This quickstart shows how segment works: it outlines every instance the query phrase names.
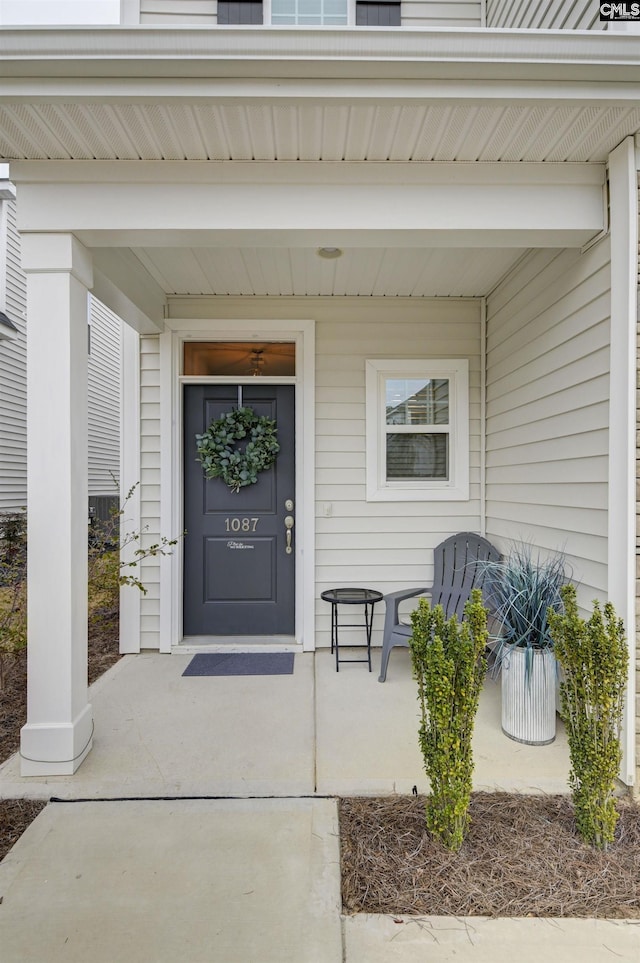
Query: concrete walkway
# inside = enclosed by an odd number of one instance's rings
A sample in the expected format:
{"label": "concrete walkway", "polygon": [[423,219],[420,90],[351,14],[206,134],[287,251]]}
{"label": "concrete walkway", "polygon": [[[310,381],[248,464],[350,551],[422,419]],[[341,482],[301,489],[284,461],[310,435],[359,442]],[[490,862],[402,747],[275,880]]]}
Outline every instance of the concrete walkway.
{"label": "concrete walkway", "polygon": [[342,959],[336,804],[327,800],[247,799],[62,803],[50,803],[0,866],[0,958],[3,963],[274,963],[336,963]]}
{"label": "concrete walkway", "polygon": [[[395,653],[387,683],[382,685],[360,665],[343,666],[337,675],[328,652],[296,656],[294,676],[182,678],[189,656],[126,656],[91,689],[96,729],[93,751],[75,776],[22,780],[15,757],[0,768],[0,795],[65,799],[48,805],[0,866],[0,960],[4,963],[309,963],[497,963],[517,957],[519,962],[602,963],[607,959],[640,962],[640,922],[577,920],[500,920],[369,916],[341,917],[337,802],[330,795],[402,792],[427,788],[416,743],[417,710],[407,653]],[[516,745],[500,733],[498,687],[488,682],[483,693],[475,740],[476,787],[565,792],[569,758],[562,728],[553,746],[533,748]]]}

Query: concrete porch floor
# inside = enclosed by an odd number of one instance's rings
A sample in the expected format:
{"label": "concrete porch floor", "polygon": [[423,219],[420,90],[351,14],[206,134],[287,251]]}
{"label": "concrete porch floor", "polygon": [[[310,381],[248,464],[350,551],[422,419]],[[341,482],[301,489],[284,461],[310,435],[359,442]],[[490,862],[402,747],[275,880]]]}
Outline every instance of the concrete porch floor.
{"label": "concrete porch floor", "polygon": [[[564,963],[597,963],[610,958],[637,963],[639,921],[341,916],[338,804],[331,794],[424,791],[427,787],[417,746],[417,703],[407,652],[395,653],[385,685],[362,665],[344,665],[337,675],[329,652],[296,656],[293,676],[245,677],[181,677],[190,656],[139,655],[124,658],[90,690],[96,726],[93,750],[73,778],[21,779],[15,756],[0,769],[0,795],[66,799],[46,806],[0,865],[0,953],[3,963],[114,963],[210,963],[416,963],[427,959],[433,963],[496,963],[517,957],[523,963],[538,963],[541,954]],[[499,686],[487,681],[476,727],[476,786],[565,792],[569,758],[562,728],[552,746],[532,748],[513,743],[500,732]]]}
{"label": "concrete porch floor", "polygon": [[[329,650],[296,655],[293,675],[245,677],[182,677],[191,655],[144,654],[124,657],[92,687],[90,695],[95,721],[94,748],[73,777],[21,778],[17,756],[0,767],[0,797],[87,799],[132,797],[363,795],[411,792],[414,785],[423,793],[428,787],[417,742],[417,703],[408,650],[393,652],[386,683],[377,683],[379,652],[375,652],[371,674],[363,663],[342,664],[338,674]],[[566,739],[561,721],[554,744],[532,748],[511,741],[500,730],[500,684],[487,679],[481,699],[475,734],[475,787],[521,791],[566,792],[569,761]]]}

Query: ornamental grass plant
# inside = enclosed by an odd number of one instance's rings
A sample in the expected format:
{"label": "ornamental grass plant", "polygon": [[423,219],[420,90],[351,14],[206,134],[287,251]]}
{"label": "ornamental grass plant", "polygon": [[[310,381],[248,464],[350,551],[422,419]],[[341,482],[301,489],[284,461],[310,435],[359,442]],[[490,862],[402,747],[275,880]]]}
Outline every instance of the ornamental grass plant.
{"label": "ornamental grass plant", "polygon": [[577,829],[584,840],[600,850],[606,850],[613,839],[618,816],[614,793],[622,754],[620,740],[627,677],[628,655],[623,623],[616,615],[613,605],[607,601],[603,612],[599,603],[595,600],[590,618],[586,621],[578,615],[575,585],[569,584],[561,589],[565,614],[550,612],[548,618],[557,658],[563,669],[564,678],[560,685],[561,710],[567,731],[571,767],[569,781],[573,797]]}
{"label": "ornamental grass plant", "polygon": [[420,598],[419,607],[412,614],[413,635],[410,644],[414,676],[417,682],[420,708],[419,742],[431,788],[426,804],[426,823],[428,830],[450,850],[457,851],[461,846],[470,822],[469,813],[473,772],[472,739],[480,692],[486,669],[484,652],[487,641],[487,614],[480,589],[474,589],[465,607],[463,623],[459,623],[456,616],[446,620],[441,606],[431,607],[428,599]]}
{"label": "ornamental grass plant", "polygon": [[498,561],[481,562],[485,575],[485,595],[495,620],[500,629],[496,654],[499,664],[503,647],[512,645],[530,650],[554,647],[548,620],[548,611],[562,609],[561,590],[566,581],[566,558],[563,552],[556,552],[546,558],[534,553],[532,546],[522,543],[514,546],[506,557]]}

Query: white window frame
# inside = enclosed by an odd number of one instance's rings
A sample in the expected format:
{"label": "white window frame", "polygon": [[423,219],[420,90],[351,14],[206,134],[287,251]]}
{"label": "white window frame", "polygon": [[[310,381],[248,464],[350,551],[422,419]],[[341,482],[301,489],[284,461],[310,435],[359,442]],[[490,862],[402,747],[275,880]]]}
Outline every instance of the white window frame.
{"label": "white window frame", "polygon": [[[354,26],[356,17],[356,0],[347,0],[347,26]],[[263,23],[266,25],[272,25],[272,4],[271,0],[263,0]],[[280,25],[280,29],[292,29],[299,28],[299,24],[291,24],[287,25]],[[323,25],[316,25],[312,28],[310,25],[308,29],[314,29]]]}
{"label": "white window frame", "polygon": [[[469,500],[469,361],[464,359],[377,360],[366,360],[366,465],[367,501],[412,501]],[[388,481],[386,477],[386,381],[392,378],[446,378],[449,382],[449,478],[445,481],[425,480]],[[439,432],[443,426],[437,426]]]}

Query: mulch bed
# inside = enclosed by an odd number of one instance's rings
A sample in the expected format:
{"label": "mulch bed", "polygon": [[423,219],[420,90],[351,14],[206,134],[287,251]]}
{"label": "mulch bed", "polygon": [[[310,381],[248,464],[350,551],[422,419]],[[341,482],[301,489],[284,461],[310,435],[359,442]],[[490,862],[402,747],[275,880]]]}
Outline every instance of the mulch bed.
{"label": "mulch bed", "polygon": [[[26,649],[12,656],[5,656],[5,687],[0,692],[0,763],[18,750],[20,741],[20,730],[26,721],[26,680],[27,662]],[[120,658],[118,636],[118,610],[95,612],[89,628],[88,669],[89,684],[93,682]],[[0,861],[44,806],[45,802],[25,800],[0,800]]]}
{"label": "mulch bed", "polygon": [[582,843],[575,830],[571,796],[535,796],[497,792],[473,794],[470,810],[473,823],[459,853],[451,854],[425,831],[424,797],[345,798],[340,801],[340,823],[343,907],[346,913],[365,913],[506,917],[587,917],[640,919],[640,806],[626,799],[619,802],[620,817],[614,844],[603,854]]}

